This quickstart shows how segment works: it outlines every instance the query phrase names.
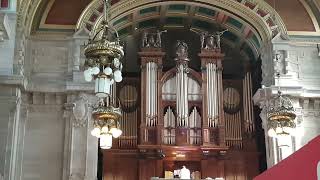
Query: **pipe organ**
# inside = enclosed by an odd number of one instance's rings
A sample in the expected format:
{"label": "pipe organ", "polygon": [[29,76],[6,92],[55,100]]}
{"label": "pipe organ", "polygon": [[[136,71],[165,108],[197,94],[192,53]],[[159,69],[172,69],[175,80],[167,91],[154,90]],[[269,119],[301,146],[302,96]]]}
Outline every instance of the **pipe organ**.
{"label": "pipe organ", "polygon": [[253,97],[252,90],[252,84],[251,73],[249,72],[247,72],[243,80],[243,106],[244,114],[243,112],[244,118],[245,131],[248,133],[253,133],[255,129],[254,123],[253,108],[253,103],[251,99]]}
{"label": "pipe organ", "polygon": [[144,51],[139,52],[141,59],[141,103],[142,107],[141,114],[142,119],[140,125],[140,142],[143,144],[152,144],[159,143],[163,141],[160,137],[162,133],[163,125],[162,118],[162,112],[160,117],[158,112],[160,112],[159,107],[159,79],[162,75],[162,58],[164,57],[165,53],[161,51],[161,48],[157,47],[143,47]]}
{"label": "pipe organ", "polygon": [[[188,55],[188,45],[180,40],[176,45],[176,55],[170,60],[176,64],[164,72],[162,68],[163,59],[167,53],[153,40],[148,43],[148,38],[138,54],[141,60],[141,71],[140,78],[125,79],[117,88],[123,110],[123,116],[121,120],[121,126],[123,133],[118,142],[118,146],[113,146],[111,153],[106,155],[110,160],[106,166],[131,167],[127,170],[130,175],[133,167],[138,173],[136,180],[149,179],[154,176],[159,177],[164,177],[165,171],[172,171],[185,164],[194,172],[198,172],[201,178],[212,177],[222,177],[234,179],[252,179],[258,171],[258,154],[255,148],[255,140],[252,135],[255,131],[253,114],[251,72],[247,71],[242,78],[232,79],[222,78],[224,55],[221,51],[222,50],[209,43],[201,48],[201,52],[197,54],[201,63],[200,71],[188,66],[192,60]],[[108,177],[115,176],[111,172]]]}
{"label": "pipe organ", "polygon": [[120,148],[121,149],[130,149],[137,148],[138,140],[138,126],[139,111],[140,109],[138,108],[139,98],[138,90],[140,89],[139,84],[137,79],[131,79],[126,78],[123,82],[119,88],[118,95],[121,104],[122,110],[122,116],[120,120],[120,126],[123,132],[123,133],[118,139],[118,143],[116,147]]}

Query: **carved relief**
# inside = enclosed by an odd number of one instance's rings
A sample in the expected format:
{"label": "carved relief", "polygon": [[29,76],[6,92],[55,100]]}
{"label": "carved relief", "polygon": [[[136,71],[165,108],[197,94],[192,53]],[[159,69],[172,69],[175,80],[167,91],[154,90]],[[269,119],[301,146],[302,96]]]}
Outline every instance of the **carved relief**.
{"label": "carved relief", "polygon": [[53,45],[45,47],[35,47],[32,49],[32,53],[31,55],[33,67],[32,71],[35,72],[65,72],[67,69],[67,65],[68,49],[65,47],[57,47]]}
{"label": "carved relief", "polygon": [[83,127],[86,125],[89,113],[88,114],[89,106],[89,102],[87,96],[83,94],[80,94],[79,96],[73,104],[74,104],[72,111],[74,120],[73,125],[75,127]]}
{"label": "carved relief", "polygon": [[269,86],[273,84],[274,80],[274,66],[272,61],[269,60],[272,59],[272,44],[270,43],[266,44],[265,45],[265,46],[261,48],[261,59],[262,65],[261,63],[262,75],[262,85],[267,86]]}
{"label": "carved relief", "polygon": [[217,49],[221,49],[221,37],[228,29],[225,30],[220,32],[219,31],[212,33],[214,34],[202,33],[200,35],[201,49],[203,48],[209,50]]}
{"label": "carved relief", "polygon": [[283,69],[285,69],[284,60],[284,53],[285,55],[284,51],[276,50],[278,51],[274,51],[273,53],[274,59],[274,67],[276,75],[278,73],[280,74],[278,75],[285,74],[285,70]]}
{"label": "carved relief", "polygon": [[181,41],[177,41],[176,46],[176,59],[179,60],[188,60],[188,46],[185,42]]}
{"label": "carved relief", "polygon": [[143,32],[142,39],[142,48],[151,48],[149,47],[157,48],[161,48],[162,46],[161,36],[163,32],[164,33],[168,31],[167,30],[161,31],[157,30],[157,32],[155,33]]}

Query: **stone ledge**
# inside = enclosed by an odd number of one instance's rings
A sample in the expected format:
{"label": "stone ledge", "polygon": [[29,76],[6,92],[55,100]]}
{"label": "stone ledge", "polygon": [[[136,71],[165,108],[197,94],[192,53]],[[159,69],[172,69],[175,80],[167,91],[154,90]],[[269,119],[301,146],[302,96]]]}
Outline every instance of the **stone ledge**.
{"label": "stone ledge", "polygon": [[10,85],[23,86],[27,83],[26,82],[23,76],[21,75],[0,75],[0,85]]}

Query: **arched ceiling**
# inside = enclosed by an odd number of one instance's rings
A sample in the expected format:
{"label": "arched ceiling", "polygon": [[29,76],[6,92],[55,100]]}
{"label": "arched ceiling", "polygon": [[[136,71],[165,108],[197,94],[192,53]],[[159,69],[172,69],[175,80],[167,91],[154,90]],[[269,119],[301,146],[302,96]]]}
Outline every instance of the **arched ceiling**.
{"label": "arched ceiling", "polygon": [[[207,3],[191,1],[161,1],[139,0],[131,4],[116,3],[111,10],[111,22],[116,29],[118,29],[120,36],[124,36],[142,31],[148,29],[189,29],[196,32],[202,31],[211,32],[228,28],[230,31],[224,34],[224,43],[229,45],[230,48],[234,49],[238,49],[251,60],[257,58],[259,49],[261,46],[261,42],[262,36],[249,21],[239,16],[233,15],[231,11],[219,8]],[[76,29],[84,28],[87,32],[97,28],[95,26],[100,25],[101,15],[103,10],[101,1],[95,1],[89,5],[80,18]],[[275,30],[275,34],[277,34],[279,30]]]}
{"label": "arched ceiling", "polygon": [[[282,1],[274,0],[265,0],[269,5],[273,7],[281,17],[289,33],[293,35],[300,34],[300,35],[304,33],[309,35],[312,34],[316,35],[319,30],[319,24],[320,16],[319,10],[320,4],[319,0],[280,0]],[[38,27],[34,27],[34,30],[38,30],[65,29],[73,30],[81,13],[84,9],[92,0],[67,0],[69,1],[61,0],[41,0],[42,5],[38,8],[37,12],[37,16],[34,20],[38,23],[32,22]],[[252,10],[256,11],[259,13],[264,13],[262,7],[256,7],[254,0],[236,0],[239,2],[244,4]],[[113,0],[112,3],[116,3],[121,0]]]}
{"label": "arched ceiling", "polygon": [[[171,28],[185,28],[197,31],[213,31],[228,28],[229,32],[224,35],[224,42],[233,48],[237,48],[250,59],[256,59],[259,54],[259,50],[267,37],[271,38],[280,32],[291,35],[319,35],[320,33],[317,19],[313,12],[314,8],[309,8],[313,4],[320,5],[319,0],[267,0],[263,1],[253,0],[236,0],[230,1],[218,0],[214,1],[206,0],[189,1],[149,0],[112,0],[111,16],[112,22],[122,36],[131,34],[138,30],[154,28],[166,29]],[[23,5],[20,1],[20,10],[27,12],[24,23],[28,25],[27,20],[31,21],[31,28],[32,32],[38,31],[47,32],[67,31],[74,32],[76,29],[83,28],[88,31],[92,30],[97,25],[103,10],[100,0],[37,0],[33,1],[27,0]],[[240,13],[233,12],[234,9],[239,9]],[[25,4],[26,9],[21,8]]]}

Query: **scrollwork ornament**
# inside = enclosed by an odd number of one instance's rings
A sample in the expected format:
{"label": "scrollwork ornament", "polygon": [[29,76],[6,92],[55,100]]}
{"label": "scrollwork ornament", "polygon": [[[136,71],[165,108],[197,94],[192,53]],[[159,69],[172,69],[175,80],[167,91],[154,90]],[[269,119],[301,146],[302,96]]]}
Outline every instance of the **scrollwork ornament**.
{"label": "scrollwork ornament", "polygon": [[80,94],[73,104],[74,105],[72,110],[73,118],[73,126],[76,127],[84,127],[87,123],[89,112],[89,101],[86,95],[82,94]]}

